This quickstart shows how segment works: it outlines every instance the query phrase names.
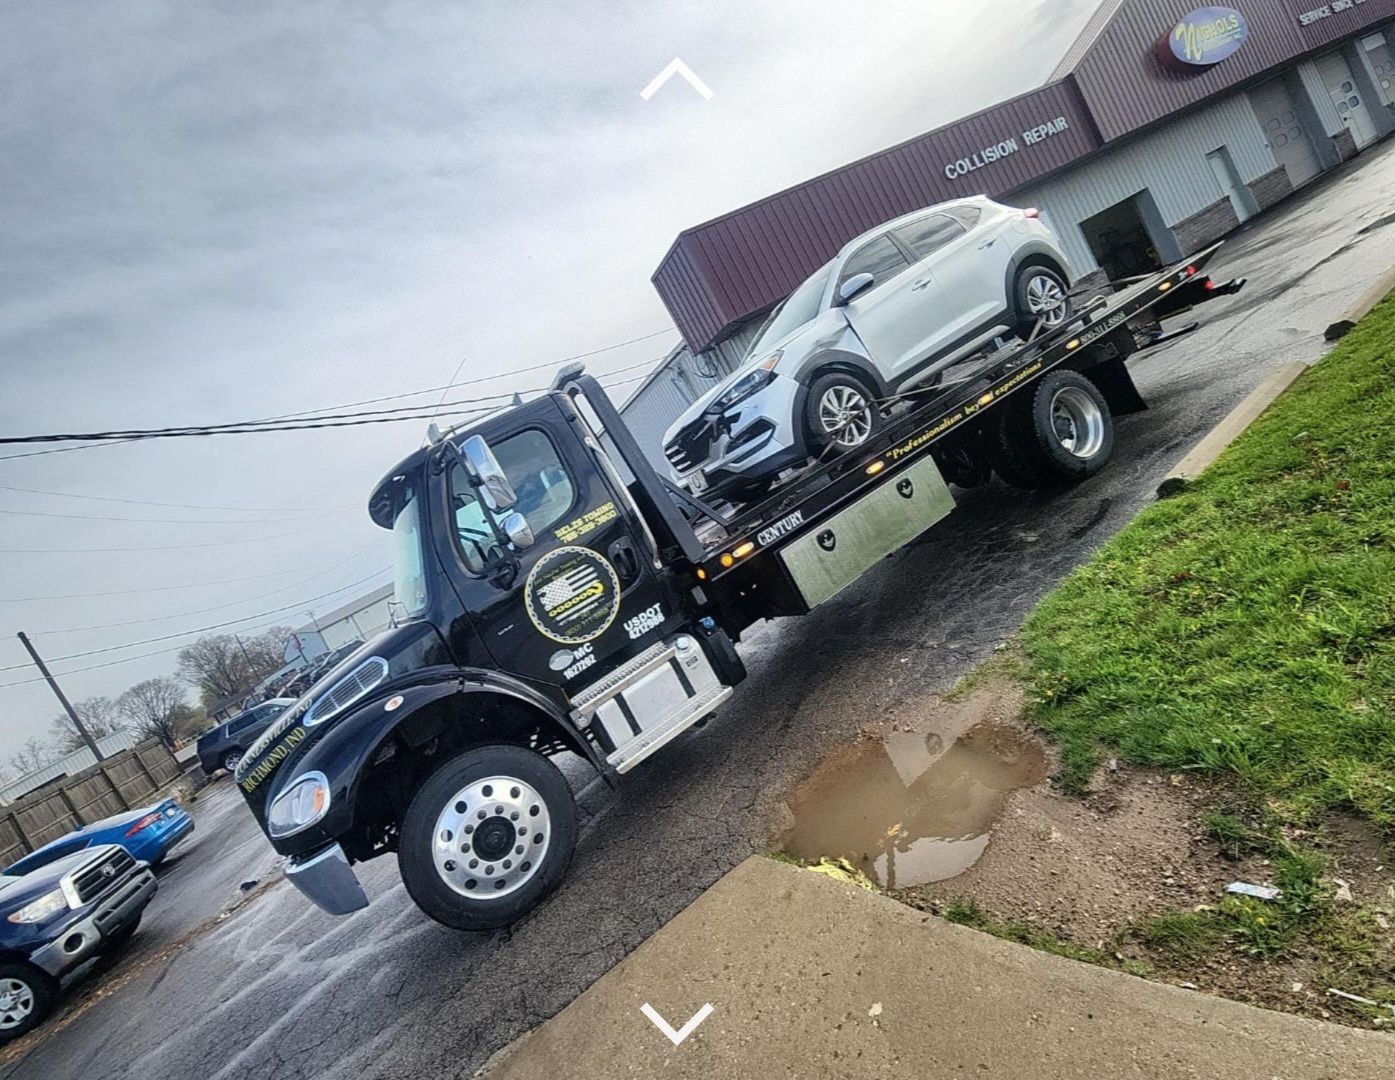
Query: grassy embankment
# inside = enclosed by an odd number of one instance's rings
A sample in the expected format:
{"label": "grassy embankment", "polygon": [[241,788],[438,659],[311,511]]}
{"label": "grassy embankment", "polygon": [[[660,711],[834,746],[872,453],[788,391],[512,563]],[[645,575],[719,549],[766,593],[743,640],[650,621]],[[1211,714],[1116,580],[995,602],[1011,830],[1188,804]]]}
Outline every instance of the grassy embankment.
{"label": "grassy embankment", "polygon": [[1211,813],[1204,824],[1223,849],[1268,857],[1285,898],[1275,906],[1230,898],[1218,910],[1162,916],[1137,930],[1151,948],[1187,961],[1225,947],[1253,956],[1278,956],[1300,942],[1329,946],[1359,966],[1369,936],[1335,912],[1325,858],[1293,842],[1295,833],[1334,812],[1356,812],[1389,841],[1395,839],[1395,297],[1391,297],[1281,399],[1186,492],[1147,509],[1038,607],[1024,629],[1035,721],[1062,746],[1064,786],[1083,791],[1105,752],[1137,764],[1213,777],[1235,792],[1235,807]]}

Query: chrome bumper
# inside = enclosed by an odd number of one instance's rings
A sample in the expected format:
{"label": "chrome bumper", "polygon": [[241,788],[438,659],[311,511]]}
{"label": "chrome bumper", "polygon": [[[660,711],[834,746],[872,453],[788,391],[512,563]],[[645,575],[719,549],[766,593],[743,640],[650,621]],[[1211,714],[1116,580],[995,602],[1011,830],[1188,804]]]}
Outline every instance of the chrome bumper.
{"label": "chrome bumper", "polygon": [[98,902],[95,913],[67,927],[50,943],[31,955],[31,961],[52,976],[60,976],[83,962],[99,951],[105,939],[121,930],[138,918],[153,897],[158,887],[153,873],[147,868],[135,873],[109,896]]}
{"label": "chrome bumper", "polygon": [[298,890],[321,909],[332,915],[346,915],[368,906],[368,899],[340,845],[336,843],[307,856],[287,858],[285,869],[286,877]]}

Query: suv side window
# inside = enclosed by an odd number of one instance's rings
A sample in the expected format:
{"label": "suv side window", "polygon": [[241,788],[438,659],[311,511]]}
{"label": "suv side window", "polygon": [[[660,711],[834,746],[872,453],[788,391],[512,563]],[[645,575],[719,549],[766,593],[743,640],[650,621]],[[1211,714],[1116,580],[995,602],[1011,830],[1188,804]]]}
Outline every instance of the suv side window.
{"label": "suv side window", "polygon": [[231,736],[243,731],[257,722],[261,714],[260,709],[253,709],[232,721],[227,726],[227,734]]}
{"label": "suv side window", "polygon": [[875,288],[880,286],[910,266],[901,251],[888,236],[884,235],[870,241],[849,256],[840,275],[835,293],[851,278],[863,273],[871,274],[875,280]]}
{"label": "suv side window", "polygon": [[896,230],[896,234],[915,254],[918,260],[925,259],[954,240],[965,234],[967,230],[962,222],[946,214],[938,213]]}
{"label": "suv side window", "polygon": [[[527,429],[492,446],[495,454],[519,499],[514,511],[523,514],[535,536],[539,538],[568,514],[575,500],[575,486],[550,438],[540,429]],[[496,552],[497,543],[487,515],[489,511],[478,499],[461,466],[457,463],[450,472],[450,493],[460,553],[470,573],[482,574]]]}

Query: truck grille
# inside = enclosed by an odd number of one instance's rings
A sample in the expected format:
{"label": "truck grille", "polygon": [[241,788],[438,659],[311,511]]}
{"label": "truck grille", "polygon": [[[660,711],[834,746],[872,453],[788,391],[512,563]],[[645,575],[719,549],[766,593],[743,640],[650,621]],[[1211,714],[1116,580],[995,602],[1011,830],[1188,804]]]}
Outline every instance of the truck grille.
{"label": "truck grille", "polygon": [[122,848],[118,847],[98,861],[84,867],[74,873],[71,880],[78,899],[83,904],[87,904],[123,880],[135,864],[135,860]]}
{"label": "truck grille", "polygon": [[680,431],[673,441],[664,446],[664,452],[667,459],[680,475],[684,475],[705,463],[710,455],[714,433],[711,424],[704,420],[699,420]]}

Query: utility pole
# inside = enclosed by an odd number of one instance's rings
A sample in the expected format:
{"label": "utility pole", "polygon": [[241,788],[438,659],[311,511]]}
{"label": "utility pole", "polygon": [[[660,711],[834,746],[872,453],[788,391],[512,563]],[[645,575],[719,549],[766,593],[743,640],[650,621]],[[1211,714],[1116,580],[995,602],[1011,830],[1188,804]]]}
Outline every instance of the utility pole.
{"label": "utility pole", "polygon": [[17,635],[66,712],[73,725],[98,761],[104,760],[104,756],[90,733],[48,669],[27,635],[21,631]]}

